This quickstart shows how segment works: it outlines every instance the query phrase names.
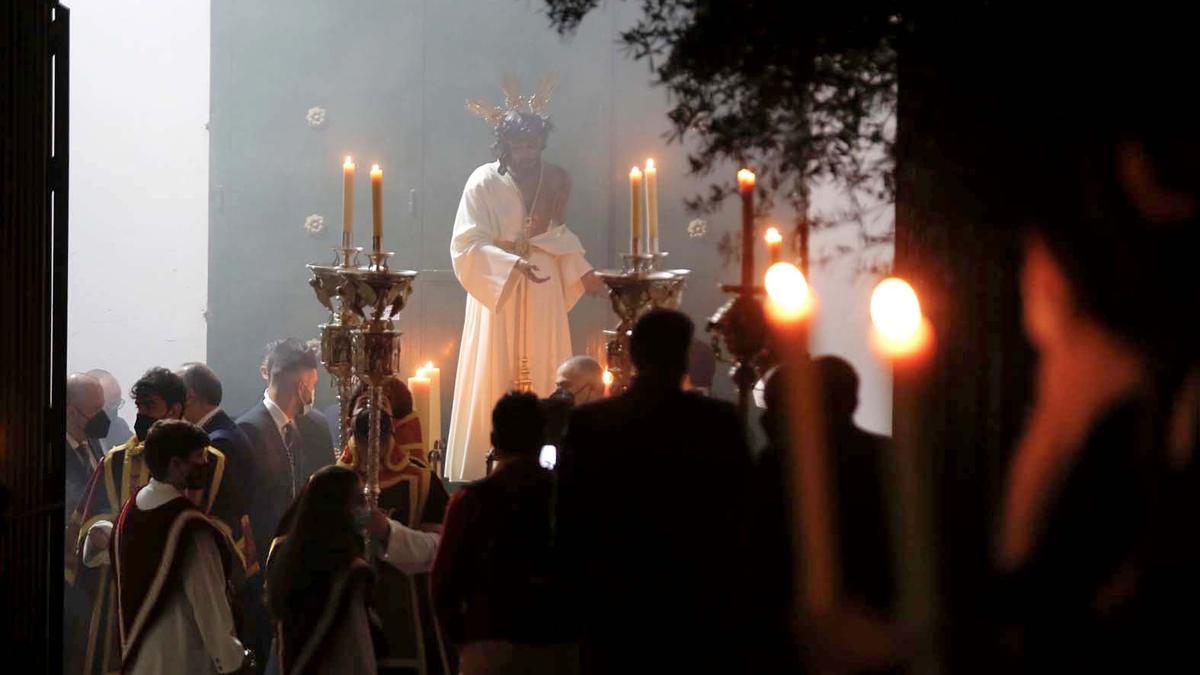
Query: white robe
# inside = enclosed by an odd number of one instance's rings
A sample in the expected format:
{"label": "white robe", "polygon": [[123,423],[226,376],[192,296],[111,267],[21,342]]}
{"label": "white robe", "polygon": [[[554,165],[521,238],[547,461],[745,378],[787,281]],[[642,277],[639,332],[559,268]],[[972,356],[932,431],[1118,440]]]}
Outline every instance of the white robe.
{"label": "white robe", "polygon": [[451,480],[475,480],[485,476],[485,456],[490,448],[491,412],[496,401],[513,387],[518,374],[521,304],[525,304],[526,353],[534,393],[544,397],[553,391],[556,367],[573,354],[567,314],[584,292],[582,277],[591,269],[579,238],[562,224],[530,239],[529,260],[539,268],[538,275],[550,278],[546,283],[532,283],[514,266],[520,257],[496,244],[518,241],[526,214],[521,194],[511,176],[498,173],[498,161],[478,167],[468,179],[459,205],[451,243],[451,253],[454,272],[468,294],[447,447],[446,474]]}

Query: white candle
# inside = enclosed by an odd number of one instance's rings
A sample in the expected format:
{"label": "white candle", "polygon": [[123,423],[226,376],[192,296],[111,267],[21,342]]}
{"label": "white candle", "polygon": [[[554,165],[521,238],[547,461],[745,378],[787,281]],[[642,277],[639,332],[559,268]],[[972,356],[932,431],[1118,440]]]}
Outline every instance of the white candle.
{"label": "white candle", "polygon": [[648,237],[649,241],[649,253],[654,254],[659,253],[659,233],[657,191],[657,170],[653,159],[647,159],[644,172],[645,181]]}
{"label": "white candle", "polygon": [[370,173],[372,188],[373,226],[373,235],[372,248],[373,252],[378,253],[382,251],[382,234],[383,222],[382,187],[383,173],[378,164],[372,166]]}
{"label": "white candle", "polygon": [[432,450],[435,442],[441,439],[442,428],[441,411],[440,368],[435,367],[431,361],[424,366],[417,369],[417,378],[425,378],[430,380],[429,428],[427,434],[427,438],[424,439],[427,450]]}
{"label": "white candle", "polygon": [[[420,422],[423,448],[428,448],[429,426],[431,382],[428,378],[418,376],[408,378],[408,386],[413,399],[413,406]],[[427,459],[427,454],[420,459]]]}
{"label": "white candle", "polygon": [[356,166],[351,157],[347,156],[343,165],[343,249],[352,247],[353,215],[353,183],[356,171]]}

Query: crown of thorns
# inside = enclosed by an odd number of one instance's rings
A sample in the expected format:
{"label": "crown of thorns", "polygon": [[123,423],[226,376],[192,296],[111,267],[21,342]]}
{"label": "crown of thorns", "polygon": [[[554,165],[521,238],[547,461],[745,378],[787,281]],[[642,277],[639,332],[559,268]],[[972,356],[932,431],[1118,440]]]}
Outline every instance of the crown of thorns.
{"label": "crown of thorns", "polygon": [[550,119],[545,110],[558,84],[557,74],[550,74],[543,77],[540,85],[536,92],[528,96],[521,95],[519,82],[514,75],[505,75],[500,86],[505,97],[504,106],[494,106],[487,101],[477,98],[466,99],[466,109],[490,124],[494,128],[498,128],[509,113],[531,113],[545,120]]}

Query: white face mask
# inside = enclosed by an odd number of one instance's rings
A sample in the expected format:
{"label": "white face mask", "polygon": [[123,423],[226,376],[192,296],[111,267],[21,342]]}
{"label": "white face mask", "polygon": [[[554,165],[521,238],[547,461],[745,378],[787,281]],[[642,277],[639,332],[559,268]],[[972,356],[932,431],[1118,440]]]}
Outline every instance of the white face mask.
{"label": "white face mask", "polygon": [[315,391],[310,391],[306,393],[302,390],[298,393],[301,403],[300,416],[304,416],[310,413],[314,406],[315,396]]}

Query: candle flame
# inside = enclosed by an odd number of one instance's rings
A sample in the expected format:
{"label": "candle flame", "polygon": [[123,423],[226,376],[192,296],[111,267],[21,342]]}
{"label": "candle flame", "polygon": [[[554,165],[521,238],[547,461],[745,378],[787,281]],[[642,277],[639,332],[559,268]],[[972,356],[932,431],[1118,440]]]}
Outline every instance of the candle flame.
{"label": "candle flame", "polygon": [[641,170],[637,166],[633,166],[630,172],[630,178],[641,178],[642,174]]}
{"label": "candle flame", "polygon": [[605,386],[610,386],[615,382],[615,378],[612,372],[606,368],[603,373],[602,380]]}
{"label": "candle flame", "polygon": [[656,171],[655,163],[652,158],[647,158],[645,166],[645,171],[647,172]]}
{"label": "candle flame", "polygon": [[374,174],[379,173],[377,174],[382,174],[382,170],[378,164],[373,164],[371,169],[371,173]]}
{"label": "candle flame", "polygon": [[771,227],[766,230],[764,237],[767,244],[778,244],[782,242],[782,236],[779,230],[775,227]]}
{"label": "candle flame", "polygon": [[888,356],[897,357],[915,353],[925,344],[929,332],[928,323],[923,316],[918,298],[910,284],[900,278],[890,277],[880,282],[873,291],[870,303],[870,310],[876,346]]}
{"label": "candle flame", "polygon": [[767,307],[771,316],[782,321],[796,321],[804,318],[811,312],[813,299],[807,282],[801,270],[791,263],[781,262],[772,265],[766,272],[764,283],[769,301]]}
{"label": "candle flame", "polygon": [[424,367],[425,369],[432,370],[434,367],[432,361],[427,361],[427,362]]}
{"label": "candle flame", "polygon": [[354,168],[354,163],[351,156],[347,155],[344,161],[344,166],[348,168]]}
{"label": "candle flame", "polygon": [[756,178],[755,174],[751,171],[747,169],[740,169],[737,173],[737,181],[740,189],[743,190],[753,188],[755,184]]}

